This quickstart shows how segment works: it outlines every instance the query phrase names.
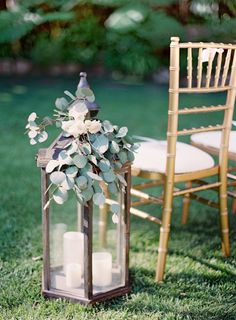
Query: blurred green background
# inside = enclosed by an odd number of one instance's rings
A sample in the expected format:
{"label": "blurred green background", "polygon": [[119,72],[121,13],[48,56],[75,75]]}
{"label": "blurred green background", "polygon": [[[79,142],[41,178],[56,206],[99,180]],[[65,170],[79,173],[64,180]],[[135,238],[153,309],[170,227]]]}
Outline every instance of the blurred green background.
{"label": "blurred green background", "polygon": [[70,70],[76,69],[75,64],[103,73],[110,73],[116,78],[124,76],[147,77],[153,74],[162,67],[168,65],[168,48],[170,36],[176,35],[180,36],[182,41],[208,41],[233,42],[236,37],[236,0],[66,0],[52,0],[48,1],[42,0],[7,0],[0,3],[0,59],[25,59],[40,67],[40,71],[59,64],[70,64]]}
{"label": "blurred green background", "polygon": [[[164,139],[166,135],[167,120],[169,44],[170,36],[179,35],[182,41],[218,41],[235,43],[236,35],[236,1],[197,0],[129,0],[50,0],[10,0],[0,2],[0,131],[2,142],[0,152],[0,320],[102,320],[160,319],[175,320],[189,319],[236,320],[235,294],[236,290],[236,248],[235,217],[231,211],[231,199],[229,204],[232,253],[230,258],[222,257],[220,246],[219,227],[217,211],[192,201],[189,222],[186,226],[181,225],[182,199],[175,200],[165,283],[154,283],[159,228],[132,215],[130,263],[132,290],[130,295],[109,301],[92,308],[59,300],[45,300],[41,294],[41,279],[42,261],[34,258],[42,255],[39,171],[33,159],[39,147],[47,147],[50,141],[40,146],[30,147],[24,132],[28,114],[35,110],[40,117],[52,114],[55,99],[63,94],[65,88],[74,93],[78,80],[78,73],[83,70],[88,72],[90,84],[95,93],[97,102],[101,107],[100,118],[110,120],[119,125],[128,125],[130,133]],[[218,93],[213,96],[187,95],[181,102],[181,106],[218,104],[224,101],[224,94]],[[209,120],[218,124],[219,118],[211,115],[184,119],[183,128],[194,126],[198,120],[205,126]],[[132,80],[152,78],[160,81],[163,85]],[[161,207],[151,206],[149,211],[160,217]],[[58,128],[50,131],[50,139],[54,139],[58,133]]]}

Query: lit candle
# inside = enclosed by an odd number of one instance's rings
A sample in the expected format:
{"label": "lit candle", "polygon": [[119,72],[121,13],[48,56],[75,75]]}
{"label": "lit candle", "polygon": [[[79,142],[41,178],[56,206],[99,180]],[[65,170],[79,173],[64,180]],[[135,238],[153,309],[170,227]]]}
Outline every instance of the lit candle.
{"label": "lit candle", "polygon": [[93,285],[98,286],[107,286],[111,284],[112,280],[112,255],[108,252],[94,252],[92,256],[93,270]]}
{"label": "lit candle", "polygon": [[73,231],[64,233],[63,239],[64,239],[63,243],[63,247],[64,265],[63,263],[64,269],[64,273],[66,274],[68,264],[80,264],[81,266],[81,271],[83,274],[84,258],[84,234],[80,232],[71,232]]}
{"label": "lit candle", "polygon": [[53,267],[57,267],[62,265],[63,263],[63,235],[66,231],[67,229],[67,225],[63,223],[59,223],[52,225],[52,230],[51,247],[52,245],[51,253],[52,251],[51,258],[51,262]]}
{"label": "lit candle", "polygon": [[66,270],[66,286],[72,288],[76,288],[80,286],[81,285],[82,277],[82,269],[80,264],[75,263],[71,263],[67,265]]}

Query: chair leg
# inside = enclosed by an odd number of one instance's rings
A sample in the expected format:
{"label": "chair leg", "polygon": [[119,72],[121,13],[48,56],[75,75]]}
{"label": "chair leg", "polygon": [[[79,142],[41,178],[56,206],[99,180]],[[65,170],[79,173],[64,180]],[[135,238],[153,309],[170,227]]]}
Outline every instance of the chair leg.
{"label": "chair leg", "polygon": [[222,184],[220,187],[220,217],[221,227],[222,243],[222,247],[223,255],[228,256],[230,255],[230,249],[229,230],[228,214],[227,203],[227,188],[226,183],[222,183]]}
{"label": "chair leg", "polygon": [[160,229],[160,236],[159,241],[158,254],[156,272],[156,281],[159,282],[163,280],[164,275],[165,271],[166,259],[168,248],[168,243],[170,230],[170,226],[172,210],[172,204],[173,200],[172,193],[173,192],[169,193],[168,197],[165,197],[165,202],[163,210],[162,219],[162,226]]}
{"label": "chair leg", "polygon": [[[183,200],[182,217],[182,224],[186,224],[188,220],[189,213],[190,199],[191,201],[190,197],[190,193],[188,193],[184,195]],[[186,188],[191,188],[192,184],[191,182],[187,182],[185,185]]]}
{"label": "chair leg", "polygon": [[233,198],[232,207],[232,213],[235,214],[236,214],[236,198]]}
{"label": "chair leg", "polygon": [[233,198],[232,205],[232,213],[235,214],[236,214],[236,186],[234,186],[235,197]]}

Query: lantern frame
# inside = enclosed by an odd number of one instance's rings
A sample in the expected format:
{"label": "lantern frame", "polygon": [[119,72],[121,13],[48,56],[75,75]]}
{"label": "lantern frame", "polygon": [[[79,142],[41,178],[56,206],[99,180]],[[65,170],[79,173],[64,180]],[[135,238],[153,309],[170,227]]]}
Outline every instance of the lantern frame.
{"label": "lantern frame", "polygon": [[87,206],[83,205],[82,224],[82,231],[84,234],[84,296],[79,296],[51,287],[50,260],[50,209],[46,205],[49,200],[49,192],[47,191],[49,183],[48,175],[46,172],[46,166],[49,161],[56,158],[58,154],[68,142],[70,138],[66,138],[61,135],[46,149],[40,149],[37,158],[37,166],[41,168],[41,195],[42,217],[43,252],[43,263],[42,286],[42,293],[45,297],[52,298],[65,298],[83,304],[91,304],[113,298],[122,295],[130,293],[131,290],[129,276],[129,262],[130,230],[130,197],[131,175],[131,166],[129,162],[125,164],[119,172],[123,173],[127,184],[124,195],[124,223],[123,227],[125,252],[124,255],[125,260],[124,267],[124,285],[113,289],[96,293],[93,293],[92,257],[93,250],[93,205],[91,200],[87,202]]}

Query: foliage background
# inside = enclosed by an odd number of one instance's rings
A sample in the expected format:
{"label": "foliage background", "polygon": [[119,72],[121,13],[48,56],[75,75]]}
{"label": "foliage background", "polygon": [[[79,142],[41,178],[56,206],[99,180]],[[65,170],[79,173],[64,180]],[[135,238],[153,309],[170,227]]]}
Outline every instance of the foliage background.
{"label": "foliage background", "polygon": [[37,64],[46,68],[55,64],[73,63],[99,68],[103,70],[112,70],[115,75],[125,74],[144,77],[151,74],[163,66],[168,65],[168,46],[170,36],[177,35],[184,41],[225,41],[233,42],[236,37],[236,0],[67,0],[52,0],[48,1],[42,0],[8,0],[0,4],[0,58],[24,58],[32,60],[34,64]]}

